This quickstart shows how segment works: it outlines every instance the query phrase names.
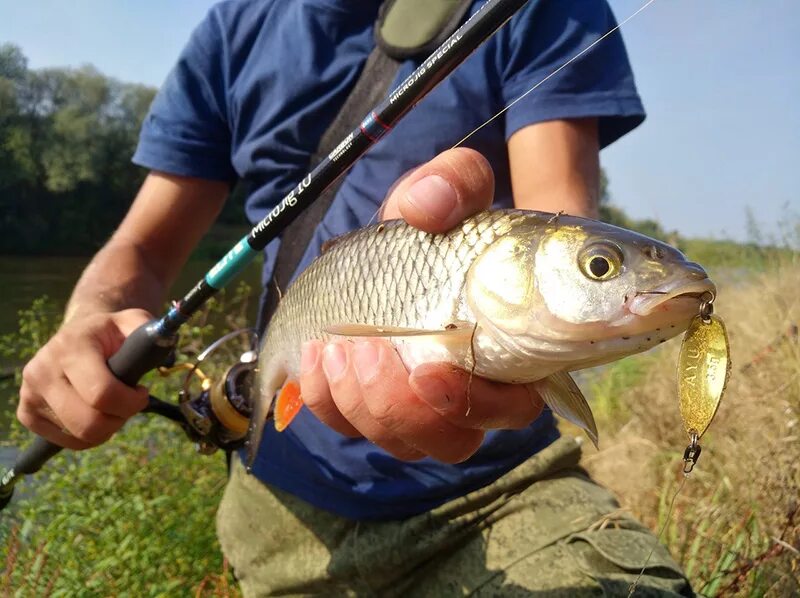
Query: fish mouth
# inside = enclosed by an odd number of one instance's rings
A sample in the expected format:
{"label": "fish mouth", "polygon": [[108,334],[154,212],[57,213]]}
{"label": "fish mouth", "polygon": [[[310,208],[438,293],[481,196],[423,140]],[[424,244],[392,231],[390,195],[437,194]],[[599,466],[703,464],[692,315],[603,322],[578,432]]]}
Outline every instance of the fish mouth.
{"label": "fish mouth", "polygon": [[628,308],[631,313],[641,316],[646,316],[658,311],[693,311],[698,312],[701,302],[713,299],[716,295],[716,285],[707,277],[701,280],[679,283],[663,288],[637,292],[635,296],[630,300]]}

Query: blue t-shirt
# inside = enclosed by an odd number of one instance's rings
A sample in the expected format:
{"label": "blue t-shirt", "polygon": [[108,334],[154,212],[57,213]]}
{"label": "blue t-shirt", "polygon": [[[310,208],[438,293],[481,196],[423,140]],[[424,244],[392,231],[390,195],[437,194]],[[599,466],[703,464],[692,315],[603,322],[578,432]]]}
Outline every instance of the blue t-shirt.
{"label": "blue t-shirt", "polygon": [[[380,2],[376,0],[229,0],[214,7],[197,29],[159,92],[144,123],[134,162],[147,168],[185,176],[248,182],[246,213],[255,224],[314,166],[308,161],[352,86],[374,45],[373,28]],[[448,148],[615,25],[614,17],[604,0],[533,0],[432,92],[356,164],[346,178],[330,210],[318,228],[299,270],[306,267],[325,240],[370,222],[390,186],[403,174]],[[478,452],[464,463],[449,466],[430,459],[403,463],[364,439],[349,439],[326,427],[305,408],[283,434],[268,426],[253,470],[256,476],[317,506],[356,519],[400,519],[422,512],[491,482],[555,440],[558,434],[549,411],[524,430],[490,432]],[[515,131],[537,122],[562,118],[599,117],[600,146],[605,146],[638,125],[644,118],[622,39],[614,34],[471,137],[465,145],[482,152],[492,163],[496,179],[496,205],[507,206],[512,203],[506,142]],[[266,249],[264,280],[270,279],[278,241]],[[409,75],[417,65],[409,60],[400,67],[396,84]],[[483,2],[476,0],[470,10],[474,13]]]}

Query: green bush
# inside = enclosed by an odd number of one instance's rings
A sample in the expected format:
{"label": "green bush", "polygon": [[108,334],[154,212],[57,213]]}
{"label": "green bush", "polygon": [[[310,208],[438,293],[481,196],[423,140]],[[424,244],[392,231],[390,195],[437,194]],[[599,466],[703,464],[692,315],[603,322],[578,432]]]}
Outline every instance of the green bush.
{"label": "green bush", "polygon": [[[223,454],[201,457],[176,424],[151,415],[138,415],[106,445],[85,452],[63,452],[48,463],[42,471],[19,484],[15,498],[0,520],[0,558],[7,564],[0,580],[0,594],[12,596],[167,596],[186,594],[226,596],[238,593],[225,567],[215,536],[214,515],[227,477]],[[242,284],[223,310],[221,301],[214,301],[185,328],[178,361],[188,359],[229,326],[241,324],[249,290]],[[42,298],[20,314],[20,332],[0,338],[0,351],[27,360],[55,329],[59,321],[52,302]],[[162,379],[152,373],[146,383],[154,395],[174,398],[183,376]],[[14,423],[10,440],[15,444],[30,437]]]}

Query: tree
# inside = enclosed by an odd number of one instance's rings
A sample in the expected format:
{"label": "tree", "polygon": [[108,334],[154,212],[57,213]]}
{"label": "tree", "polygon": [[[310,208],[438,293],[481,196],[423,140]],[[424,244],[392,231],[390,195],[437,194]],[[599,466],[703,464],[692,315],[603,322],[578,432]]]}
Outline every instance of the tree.
{"label": "tree", "polygon": [[73,69],[58,68],[29,70],[24,56],[18,47],[7,44],[0,46],[0,253],[85,253],[93,251],[103,243],[124,214],[144,176],[144,172],[129,162],[138,138],[138,130],[156,91],[146,86],[125,84],[105,76],[90,66]]}
{"label": "tree", "polygon": [[22,81],[25,77],[28,71],[26,58],[19,47],[13,44],[6,43],[0,45],[0,78],[15,81]]}

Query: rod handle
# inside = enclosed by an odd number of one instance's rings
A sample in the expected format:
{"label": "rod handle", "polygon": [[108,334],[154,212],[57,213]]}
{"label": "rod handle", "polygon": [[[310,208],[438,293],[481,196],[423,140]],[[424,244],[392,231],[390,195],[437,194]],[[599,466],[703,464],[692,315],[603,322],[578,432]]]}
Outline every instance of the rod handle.
{"label": "rod handle", "polygon": [[36,473],[51,458],[60,452],[63,448],[50,442],[39,436],[35,436],[33,442],[23,451],[17,457],[14,467],[14,471],[18,474],[26,475]]}
{"label": "rod handle", "polygon": [[109,368],[119,380],[132,387],[136,385],[142,376],[149,371],[165,363],[175,346],[177,339],[176,335],[165,335],[161,333],[159,320],[152,320],[138,328],[126,338],[119,350],[109,358],[108,363]]}
{"label": "rod handle", "polygon": [[[127,337],[118,351],[108,361],[109,368],[116,377],[129,386],[135,386],[140,378],[147,372],[165,362],[174,348],[177,340],[176,336],[163,334],[158,320],[153,320],[136,329],[132,334]],[[36,436],[31,444],[17,456],[14,466],[0,477],[0,511],[10,502],[15,484],[22,476],[32,474],[40,470],[46,462],[61,451],[62,447]]]}
{"label": "rod handle", "polygon": [[63,448],[35,435],[32,444],[18,455],[14,465],[10,470],[6,471],[0,480],[0,512],[11,502],[15,484],[22,476],[35,473],[51,458],[60,452]]}

